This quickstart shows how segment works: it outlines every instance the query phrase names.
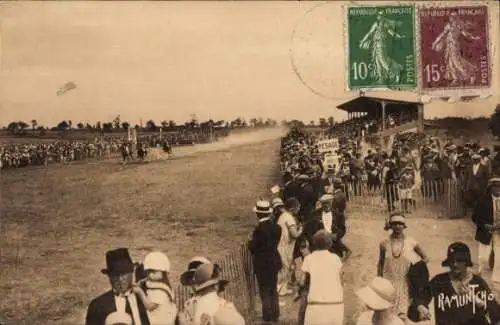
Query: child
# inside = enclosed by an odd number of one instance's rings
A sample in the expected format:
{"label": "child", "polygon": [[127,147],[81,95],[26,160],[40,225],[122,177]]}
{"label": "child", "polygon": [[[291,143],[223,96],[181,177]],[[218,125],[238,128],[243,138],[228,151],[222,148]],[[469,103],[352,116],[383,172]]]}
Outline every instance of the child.
{"label": "child", "polygon": [[174,295],[168,278],[168,274],[170,270],[170,263],[168,257],[164,254],[160,252],[152,252],[147,255],[144,261],[144,269],[147,277],[144,281],[147,294],[142,289],[139,284],[135,284],[132,289],[139,297],[148,311],[148,314],[151,325],[173,325],[177,314],[177,310],[174,299]]}

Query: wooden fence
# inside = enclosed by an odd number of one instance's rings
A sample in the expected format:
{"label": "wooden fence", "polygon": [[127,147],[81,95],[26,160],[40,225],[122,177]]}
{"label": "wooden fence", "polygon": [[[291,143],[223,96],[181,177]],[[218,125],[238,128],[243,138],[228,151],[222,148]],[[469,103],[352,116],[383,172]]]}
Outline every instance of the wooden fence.
{"label": "wooden fence", "polygon": [[[452,179],[440,181],[424,182],[423,184],[408,191],[403,189],[400,184],[387,185],[376,188],[369,188],[365,182],[346,184],[346,191],[349,197],[348,207],[356,211],[377,212],[386,215],[389,211],[388,206],[393,202],[397,211],[407,209],[411,212],[422,211],[428,216],[457,218],[464,216],[465,208],[461,183]],[[220,261],[215,261],[222,267],[222,278],[230,281],[222,295],[226,300],[233,302],[248,324],[257,324],[257,287],[252,264],[251,255],[248,249],[248,244],[244,243],[237,249],[227,255]],[[190,287],[179,286],[176,290],[176,301],[179,311],[183,309],[184,303],[192,294]],[[297,325],[297,320],[280,321],[280,325]]]}
{"label": "wooden fence", "polygon": [[426,215],[441,218],[457,218],[464,217],[466,213],[465,195],[462,184],[459,180],[449,179],[442,180],[422,182],[422,184],[406,190],[400,183],[382,185],[378,187],[369,187],[366,182],[353,182],[346,184],[344,189],[347,194],[349,201],[347,206],[355,211],[366,212],[389,213],[393,211],[412,213],[425,213]]}
{"label": "wooden fence", "polygon": [[[221,296],[234,304],[238,310],[243,316],[247,324],[254,324],[256,319],[256,306],[257,288],[254,275],[251,257],[248,247],[248,243],[244,243],[237,249],[227,255],[224,259],[215,262],[222,268],[222,279],[228,280],[229,282]],[[180,285],[176,290],[176,303],[180,311],[183,309],[185,301],[191,297],[192,293],[191,288]]]}

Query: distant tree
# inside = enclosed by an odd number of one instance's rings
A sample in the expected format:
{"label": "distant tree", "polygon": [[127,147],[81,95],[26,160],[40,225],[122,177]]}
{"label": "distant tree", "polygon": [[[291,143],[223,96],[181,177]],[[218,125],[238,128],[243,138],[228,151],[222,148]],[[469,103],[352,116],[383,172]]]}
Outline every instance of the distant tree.
{"label": "distant tree", "polygon": [[325,118],[321,117],[320,119],[319,117],[319,126],[321,127],[325,127],[329,124],[327,124],[327,120]]}
{"label": "distant tree", "polygon": [[10,122],[7,127],[8,132],[14,134],[15,134],[19,133],[21,129],[19,123],[17,122]]}
{"label": "distant tree", "polygon": [[111,132],[111,131],[113,127],[113,122],[106,122],[102,124],[102,128],[103,132]]}
{"label": "distant tree", "polygon": [[166,120],[163,120],[161,123],[162,128],[163,130],[167,129],[169,124],[168,123]]}
{"label": "distant tree", "polygon": [[315,121],[313,120],[311,120],[309,124],[309,126],[315,126]]}
{"label": "distant tree", "polygon": [[288,122],[288,126],[295,127],[301,127],[305,126],[303,122],[299,120],[293,120]]}
{"label": "distant tree", "polygon": [[288,121],[287,120],[283,120],[280,122],[281,126],[287,126],[288,125]]}
{"label": "distant tree", "polygon": [[140,128],[140,127],[137,123],[134,127],[135,130],[139,130]]}
{"label": "distant tree", "polygon": [[101,123],[99,120],[96,124],[96,127],[94,127],[98,130],[101,130]]}
{"label": "distant tree", "polygon": [[168,123],[168,127],[173,129],[173,127],[174,129],[176,125],[175,121],[171,120],[169,120]]}
{"label": "distant tree", "polygon": [[90,131],[93,130],[92,124],[91,126],[88,122],[85,127]]}
{"label": "distant tree", "polygon": [[56,128],[60,130],[67,130],[70,126],[68,122],[68,121],[65,120],[58,123]]}
{"label": "distant tree", "polygon": [[157,129],[157,127],[154,121],[152,120],[150,120],[146,122],[146,129],[149,129],[147,130],[153,131]]}
{"label": "distant tree", "polygon": [[83,123],[81,122],[80,122],[77,124],[77,128],[81,130],[82,129],[85,127]]}
{"label": "distant tree", "polygon": [[129,127],[130,129],[130,124],[127,122],[125,121],[121,123],[122,128],[126,131],[128,131]]}
{"label": "distant tree", "polygon": [[240,127],[242,126],[242,122],[243,122],[242,118],[238,117],[232,121],[231,124],[232,127]]}
{"label": "distant tree", "polygon": [[113,124],[114,128],[119,129],[121,126],[121,120],[120,115],[117,115],[113,121]]}
{"label": "distant tree", "polygon": [[330,127],[334,127],[333,126],[335,123],[335,121],[333,117],[331,116],[329,116],[328,119],[328,124]]}
{"label": "distant tree", "polygon": [[31,122],[32,129],[35,130],[38,124],[36,119],[32,119]]}
{"label": "distant tree", "polygon": [[68,120],[67,124],[68,122],[68,128],[71,129],[73,125],[73,124],[72,120]]}

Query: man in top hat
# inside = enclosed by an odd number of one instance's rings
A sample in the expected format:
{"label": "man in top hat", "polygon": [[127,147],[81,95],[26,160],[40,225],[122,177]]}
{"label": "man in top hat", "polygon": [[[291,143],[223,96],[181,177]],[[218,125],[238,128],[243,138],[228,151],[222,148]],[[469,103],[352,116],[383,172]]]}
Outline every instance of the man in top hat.
{"label": "man in top hat", "polygon": [[442,266],[450,269],[449,271],[436,275],[430,282],[428,290],[423,291],[424,294],[420,297],[416,303],[420,320],[426,320],[430,319],[430,315],[428,306],[434,298],[435,324],[440,325],[478,325],[497,324],[500,320],[500,308],[494,296],[485,280],[480,276],[472,273],[470,270],[473,264],[469,247],[464,243],[460,242],[455,242],[448,247],[446,259],[442,262]]}
{"label": "man in top hat", "polygon": [[111,286],[111,290],[92,300],[88,307],[86,317],[85,325],[105,325],[107,316],[115,312],[128,314],[133,321],[133,325],[150,325],[146,308],[138,297],[132,291],[132,284],[135,265],[132,261],[127,248],[120,248],[106,252],[106,262],[107,268],[100,271],[109,277]]}
{"label": "man in top hat", "polygon": [[271,221],[271,217],[273,210],[269,202],[261,200],[257,202],[253,210],[258,219],[258,224],[254,230],[249,245],[249,249],[252,255],[254,270],[257,280],[262,307],[263,320],[265,323],[278,322],[280,313],[279,309],[278,282],[278,274],[283,266],[281,258],[277,248],[281,238],[282,230],[280,226]]}

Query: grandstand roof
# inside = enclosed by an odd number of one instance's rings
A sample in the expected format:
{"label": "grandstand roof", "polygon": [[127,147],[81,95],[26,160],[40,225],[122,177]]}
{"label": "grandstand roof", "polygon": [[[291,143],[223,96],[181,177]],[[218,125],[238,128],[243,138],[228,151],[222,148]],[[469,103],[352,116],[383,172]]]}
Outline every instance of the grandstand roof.
{"label": "grandstand roof", "polygon": [[423,104],[419,102],[414,102],[398,100],[394,100],[390,99],[373,97],[363,96],[355,98],[337,106],[337,108],[348,112],[370,112],[378,110],[381,108],[380,104],[383,100],[387,104],[406,105],[412,105]]}

